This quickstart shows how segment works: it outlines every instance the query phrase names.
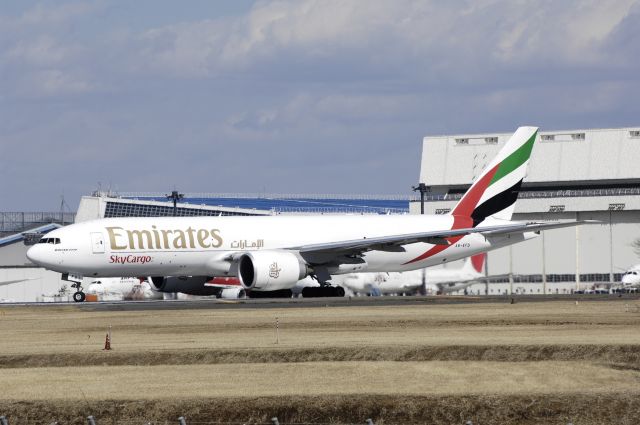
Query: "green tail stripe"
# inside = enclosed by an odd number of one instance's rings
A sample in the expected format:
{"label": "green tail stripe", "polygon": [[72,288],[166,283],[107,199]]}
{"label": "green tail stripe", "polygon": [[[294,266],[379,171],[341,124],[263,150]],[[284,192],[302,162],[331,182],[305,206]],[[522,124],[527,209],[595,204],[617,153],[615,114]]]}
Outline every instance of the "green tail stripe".
{"label": "green tail stripe", "polygon": [[519,167],[529,159],[537,134],[537,130],[525,144],[524,144],[509,156],[502,161],[497,171],[489,184],[489,186],[510,173]]}

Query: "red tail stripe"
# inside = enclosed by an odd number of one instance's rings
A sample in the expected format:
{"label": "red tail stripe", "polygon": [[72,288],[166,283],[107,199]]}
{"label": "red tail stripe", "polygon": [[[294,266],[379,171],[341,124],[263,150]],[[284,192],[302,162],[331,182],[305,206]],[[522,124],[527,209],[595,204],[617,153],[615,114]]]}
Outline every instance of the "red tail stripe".
{"label": "red tail stripe", "polygon": [[[498,169],[500,164],[497,164],[479,180],[475,183],[456,206],[452,213],[454,220],[452,230],[473,226],[473,222],[471,216],[474,210]],[[403,264],[410,264],[430,257],[441,252],[464,237],[464,235],[455,237],[447,238],[451,245],[436,245],[421,255]]]}
{"label": "red tail stripe", "polygon": [[479,180],[475,183],[472,186],[453,210],[452,215],[458,215],[470,217],[477,206],[482,196],[487,188],[490,184],[493,177],[496,173],[500,164],[497,164]]}
{"label": "red tail stripe", "polygon": [[[421,255],[403,264],[410,264],[430,257],[444,250],[450,246],[454,244],[464,237],[466,235],[462,235],[449,238],[446,238],[450,245],[436,245]],[[459,229],[471,227],[473,223],[471,217],[459,216],[454,216],[454,221],[452,229]]]}

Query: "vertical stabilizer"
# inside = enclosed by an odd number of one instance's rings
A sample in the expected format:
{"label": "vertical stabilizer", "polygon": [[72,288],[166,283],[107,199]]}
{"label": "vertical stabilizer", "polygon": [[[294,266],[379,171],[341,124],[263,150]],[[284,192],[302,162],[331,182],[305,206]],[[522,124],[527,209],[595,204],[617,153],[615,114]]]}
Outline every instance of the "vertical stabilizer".
{"label": "vertical stabilizer", "polygon": [[538,127],[519,127],[493,160],[476,180],[455,207],[451,214],[458,217],[471,217],[474,227],[490,216],[504,220],[510,220],[512,215],[521,185],[526,173],[528,163],[537,134]]}

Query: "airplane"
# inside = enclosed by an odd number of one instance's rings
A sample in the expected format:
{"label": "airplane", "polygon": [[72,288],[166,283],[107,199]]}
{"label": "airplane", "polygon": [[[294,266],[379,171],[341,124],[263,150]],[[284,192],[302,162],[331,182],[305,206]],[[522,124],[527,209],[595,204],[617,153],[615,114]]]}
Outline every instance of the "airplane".
{"label": "airplane", "polygon": [[486,276],[482,273],[486,259],[486,253],[482,253],[468,258],[460,269],[426,269],[426,282],[435,286],[437,294],[447,294],[463,290],[475,283],[486,281],[488,278],[497,276]]}
{"label": "airplane", "polygon": [[76,289],[73,300],[84,301],[84,294],[70,276],[106,277],[123,276],[152,276],[153,285],[180,286],[182,292],[189,290],[201,290],[212,277],[237,277],[244,289],[251,292],[289,290],[301,279],[312,275],[328,292],[337,290],[331,283],[332,276],[356,272],[400,272],[419,269],[460,259],[535,238],[540,231],[584,224],[590,221],[554,222],[526,222],[510,221],[537,134],[537,127],[520,127],[478,177],[450,213],[438,215],[394,215],[372,216],[351,215],[329,216],[285,216],[149,217],[106,218],[74,224],[52,231],[29,249],[27,256],[32,262],[48,269],[62,273],[62,278],[71,281]]}
{"label": "airplane", "polygon": [[21,278],[23,279],[10,280],[4,281],[0,281],[0,286],[4,286],[9,285],[16,283],[40,279],[38,278]]}
{"label": "airplane", "polygon": [[[412,294],[419,290],[423,282],[437,294],[445,294],[462,290],[475,283],[487,279],[482,271],[487,254],[483,253],[466,258],[461,268],[449,269],[439,269],[429,268],[404,272],[388,273],[356,273],[339,276],[335,278],[348,292],[355,295],[364,294],[375,296],[393,294]],[[317,282],[308,277],[299,282],[294,292],[305,297],[315,297],[323,295]]]}
{"label": "airplane", "polygon": [[87,294],[93,294],[103,299],[134,300],[146,300],[163,299],[162,293],[153,290],[147,279],[131,277],[121,277],[119,278],[100,278],[92,281],[87,289]]}
{"label": "airplane", "polygon": [[[187,288],[161,286],[156,286],[153,282],[151,278],[143,278],[123,277],[121,278],[102,278],[92,281],[87,290],[86,294],[93,294],[104,297],[116,298],[120,300],[159,300],[165,298],[165,293],[169,296],[175,294],[181,294],[180,289],[189,289]],[[237,278],[216,277],[206,282],[202,290],[197,293],[190,291],[187,295],[197,295],[214,296],[218,298],[229,299],[245,298],[245,292]]]}
{"label": "airplane", "polygon": [[632,290],[636,290],[640,288],[640,264],[638,264],[633,266],[623,274],[621,282],[619,288],[627,291]]}

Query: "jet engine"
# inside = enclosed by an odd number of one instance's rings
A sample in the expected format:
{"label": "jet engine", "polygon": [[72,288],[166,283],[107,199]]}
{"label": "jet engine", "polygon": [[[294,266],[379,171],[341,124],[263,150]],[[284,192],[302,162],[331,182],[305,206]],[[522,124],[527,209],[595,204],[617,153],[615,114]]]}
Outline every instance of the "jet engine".
{"label": "jet engine", "polygon": [[151,289],[159,292],[176,293],[178,292],[190,295],[207,296],[216,295],[220,292],[219,288],[205,286],[205,283],[212,278],[204,276],[195,276],[189,277],[185,276],[179,277],[160,277],[151,277]]}
{"label": "jet engine", "polygon": [[242,288],[225,288],[227,289],[222,289],[219,293],[219,298],[226,299],[241,299],[246,297],[246,293],[244,289]]}
{"label": "jet engine", "polygon": [[297,281],[305,277],[309,274],[309,270],[306,264],[298,256],[291,252],[285,251],[254,251],[243,254],[238,261],[238,276],[241,283],[245,289],[249,289],[253,291],[273,291],[283,289],[290,289],[295,285]]}

